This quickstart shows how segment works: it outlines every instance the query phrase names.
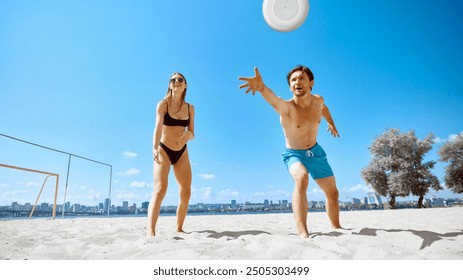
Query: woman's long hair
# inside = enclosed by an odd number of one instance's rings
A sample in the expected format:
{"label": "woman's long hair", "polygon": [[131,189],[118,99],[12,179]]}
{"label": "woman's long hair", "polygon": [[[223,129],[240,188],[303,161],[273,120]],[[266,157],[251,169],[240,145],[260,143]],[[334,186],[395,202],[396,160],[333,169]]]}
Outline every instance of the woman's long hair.
{"label": "woman's long hair", "polygon": [[[182,76],[185,82],[185,85],[187,85],[187,81],[184,75],[178,72],[174,72],[170,77],[169,82],[169,84],[165,98],[163,100],[167,102],[167,101],[172,99],[172,91],[170,88],[170,80],[174,75],[178,75]],[[183,92],[181,97],[182,101],[181,106],[180,104],[179,109],[177,112],[179,111],[185,101],[185,99],[187,91],[187,87],[186,86]]]}

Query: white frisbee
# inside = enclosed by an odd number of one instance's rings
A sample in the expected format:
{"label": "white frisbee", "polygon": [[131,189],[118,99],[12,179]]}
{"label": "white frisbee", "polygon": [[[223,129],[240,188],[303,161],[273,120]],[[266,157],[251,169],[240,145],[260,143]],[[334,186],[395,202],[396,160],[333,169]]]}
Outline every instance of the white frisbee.
{"label": "white frisbee", "polygon": [[268,25],[275,30],[283,32],[287,32],[292,31],[296,29],[302,25],[307,17],[309,10],[309,0],[264,0],[262,8],[263,12],[264,18]]}

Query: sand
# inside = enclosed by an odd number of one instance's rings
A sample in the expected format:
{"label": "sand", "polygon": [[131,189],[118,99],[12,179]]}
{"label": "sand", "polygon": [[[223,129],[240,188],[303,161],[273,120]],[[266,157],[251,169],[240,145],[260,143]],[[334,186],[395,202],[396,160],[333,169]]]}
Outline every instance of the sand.
{"label": "sand", "polygon": [[153,238],[146,238],[146,217],[82,218],[33,219],[0,221],[0,260],[463,260],[463,207],[445,208],[341,212],[341,222],[345,230],[332,230],[325,212],[309,213],[308,217],[310,238],[303,240],[296,235],[295,224],[292,214],[264,214],[187,216],[184,228],[189,233],[181,234],[175,232],[175,217],[161,216],[158,221],[157,237]]}

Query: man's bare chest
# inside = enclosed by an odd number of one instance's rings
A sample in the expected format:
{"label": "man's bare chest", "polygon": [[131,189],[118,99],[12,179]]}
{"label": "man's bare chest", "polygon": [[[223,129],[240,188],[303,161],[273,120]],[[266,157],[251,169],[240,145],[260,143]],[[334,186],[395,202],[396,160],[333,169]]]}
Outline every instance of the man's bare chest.
{"label": "man's bare chest", "polygon": [[292,131],[296,133],[303,133],[315,129],[319,126],[321,119],[321,114],[311,114],[305,113],[307,114],[299,114],[280,118],[280,121],[283,127],[287,130]]}
{"label": "man's bare chest", "polygon": [[301,128],[303,127],[317,125],[320,123],[322,114],[321,113],[321,108],[319,108],[315,106],[313,106],[313,107],[305,109],[292,110],[292,111],[289,116],[290,120],[290,122],[294,124],[296,126]]}

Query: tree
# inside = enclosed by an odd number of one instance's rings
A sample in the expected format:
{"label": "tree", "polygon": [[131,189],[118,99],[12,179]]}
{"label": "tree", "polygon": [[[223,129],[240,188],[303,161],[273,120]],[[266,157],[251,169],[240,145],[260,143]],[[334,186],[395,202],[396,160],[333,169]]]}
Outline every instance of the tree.
{"label": "tree", "polygon": [[422,208],[422,203],[424,196],[429,190],[430,187],[436,190],[442,189],[437,178],[430,171],[435,165],[435,161],[422,162],[425,154],[431,150],[433,142],[433,135],[431,134],[423,140],[419,140],[413,130],[406,133],[401,133],[399,129],[388,129],[387,131],[375,139],[369,149],[372,155],[371,161],[361,172],[363,179],[380,195],[390,198],[389,204],[393,208],[395,208],[396,197],[404,197],[411,194],[419,196],[418,206]]}
{"label": "tree", "polygon": [[432,134],[423,140],[416,139],[416,146],[414,146],[414,155],[408,163],[409,165],[409,173],[411,176],[411,193],[414,195],[419,197],[418,204],[418,208],[422,208],[423,204],[424,196],[429,190],[431,188],[437,191],[442,190],[440,183],[437,177],[431,173],[431,169],[433,169],[435,165],[436,161],[431,161],[422,163],[425,154],[431,150],[434,143],[434,137]]}
{"label": "tree", "polygon": [[448,162],[445,173],[444,181],[447,187],[455,193],[463,193],[463,133],[460,133],[453,141],[449,141],[439,149],[440,160],[444,162]]}

